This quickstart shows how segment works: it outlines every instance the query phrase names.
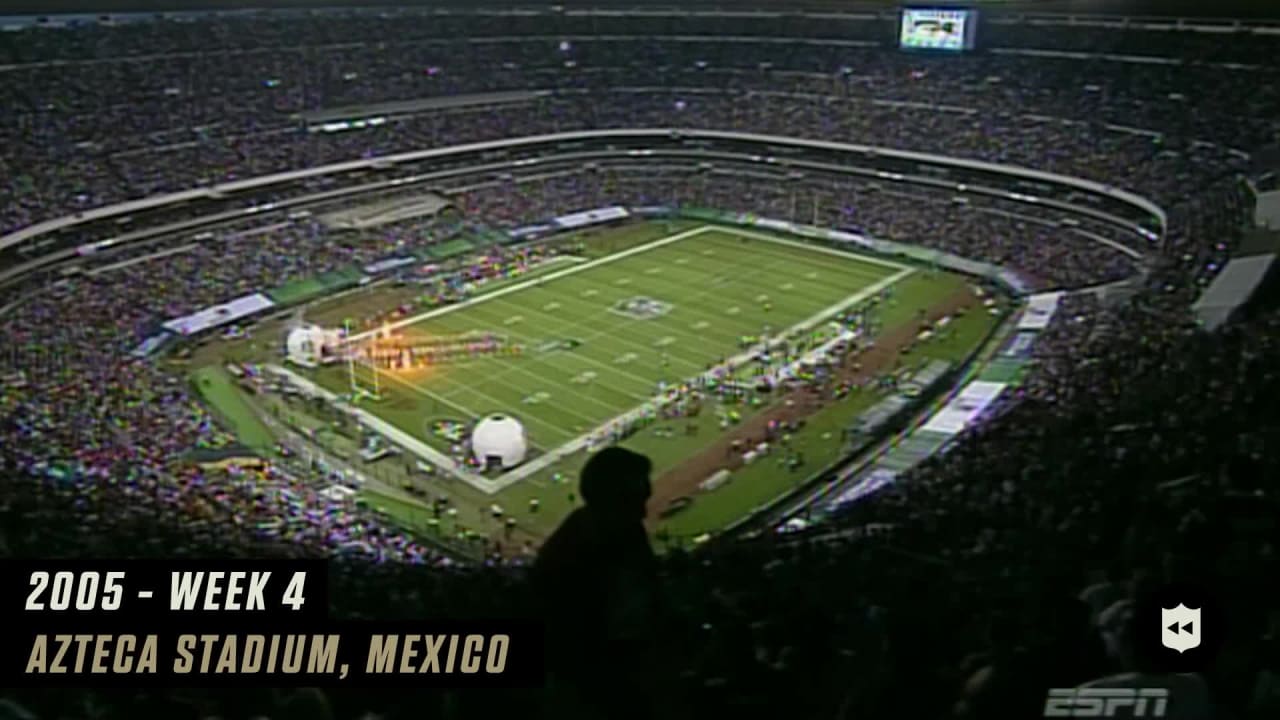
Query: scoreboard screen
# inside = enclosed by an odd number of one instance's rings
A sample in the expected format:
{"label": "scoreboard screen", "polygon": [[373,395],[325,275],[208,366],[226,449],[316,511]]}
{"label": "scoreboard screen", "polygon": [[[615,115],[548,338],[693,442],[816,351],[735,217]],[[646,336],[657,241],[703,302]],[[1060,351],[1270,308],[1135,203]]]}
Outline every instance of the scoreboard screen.
{"label": "scoreboard screen", "polygon": [[964,51],[973,49],[977,26],[977,12],[965,9],[916,8],[904,8],[902,12],[899,37],[901,49],[916,50]]}

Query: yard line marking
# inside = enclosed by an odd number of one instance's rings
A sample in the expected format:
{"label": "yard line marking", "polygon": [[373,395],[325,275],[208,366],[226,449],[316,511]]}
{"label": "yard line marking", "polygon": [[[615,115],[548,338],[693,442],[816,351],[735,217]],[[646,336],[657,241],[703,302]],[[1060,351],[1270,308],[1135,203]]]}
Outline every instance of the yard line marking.
{"label": "yard line marking", "polygon": [[[811,298],[816,302],[826,302],[832,295],[843,293],[845,287],[851,285],[860,287],[878,281],[890,274],[877,267],[867,267],[857,256],[847,255],[844,259],[846,266],[835,273],[828,273],[823,282],[815,283],[812,289],[808,285],[795,294],[801,299],[809,299],[810,290],[816,290],[819,297]],[[743,273],[732,271],[750,267],[751,263],[733,264],[724,272],[710,271],[706,272],[674,267],[669,268],[672,272],[646,278],[646,288],[658,283],[684,293],[692,286],[726,285],[741,281]],[[798,253],[787,248],[782,248],[789,256],[779,258],[779,262],[795,263],[787,272],[774,263],[759,263],[777,275],[779,281],[786,279],[793,273],[798,275],[805,267],[811,267],[808,260],[798,257]],[[817,256],[817,260],[825,266],[831,265],[825,257]]]}
{"label": "yard line marking", "polygon": [[382,377],[389,379],[415,391],[415,392],[463,413],[470,419],[479,418],[481,414],[459,403],[452,401],[446,396],[426,389],[394,375],[374,368],[369,368]]}
{"label": "yard line marking", "polygon": [[[690,312],[703,315],[707,317],[718,318],[724,317],[724,315],[718,314],[710,310],[705,310],[698,307],[686,307],[682,305],[686,312]],[[683,364],[687,364],[692,368],[696,367],[700,368],[703,364],[687,359],[678,353],[674,358]],[[856,262],[861,261],[862,257],[845,253],[832,251],[828,251],[841,257],[846,260],[852,260]],[[635,343],[628,342],[626,339],[611,335],[611,339],[616,342],[622,342],[630,345],[634,347],[643,347],[642,345]],[[461,303],[461,304],[444,308],[433,312],[440,315],[442,311],[446,311],[458,309],[467,303]],[[709,227],[699,228],[704,233],[714,233],[723,230]],[[495,293],[477,298],[477,301],[492,297],[500,293],[506,294],[502,291],[495,291]],[[768,269],[762,269],[745,276],[754,276],[764,272],[768,272]],[[793,244],[799,247],[809,250],[816,249],[807,245]],[[576,268],[570,268],[570,270],[579,270],[587,267],[584,265]],[[694,236],[687,233],[682,233],[686,237],[690,237]],[[733,279],[729,276],[724,276],[726,281]],[[584,292],[584,295],[595,289],[593,288]],[[655,242],[665,242],[671,238],[661,240]],[[791,243],[781,242],[782,245],[788,245]],[[539,281],[535,280],[529,284],[535,284]],[[682,335],[687,333],[680,330]],[[651,246],[647,245],[642,247],[647,248]],[[608,256],[606,259],[617,256]],[[729,338],[728,334],[723,337]],[[708,294],[709,293],[703,293],[699,295]],[[524,309],[523,304],[520,308]],[[671,236],[674,238],[680,236]],[[562,273],[569,271],[560,271]],[[516,286],[512,286],[513,290]],[[430,315],[430,312],[425,315]],[[560,273],[556,273],[558,276]],[[671,282],[678,284],[673,281]]]}
{"label": "yard line marking", "polygon": [[[600,337],[606,337],[612,342],[643,350],[649,350],[646,346],[629,338],[616,336],[614,332],[629,326],[632,322],[643,322],[638,320],[625,320],[608,325],[607,329],[588,334],[581,338],[584,343]],[[704,362],[687,359],[679,353],[673,353],[670,359],[693,369],[701,369],[706,366]],[[652,386],[650,379],[641,377],[613,366],[611,370],[648,387]],[[562,316],[552,316],[557,323],[563,323],[565,328],[575,328],[590,320],[586,318],[568,320]],[[603,362],[584,354],[573,355],[595,366],[610,367],[608,363]],[[772,271],[768,267],[745,273],[740,277],[744,279]],[[716,290],[705,290],[689,296],[688,300],[695,300],[713,294]],[[522,334],[514,334],[516,339],[528,342],[536,342],[536,338]],[[710,317],[722,317],[711,312],[692,307],[688,309]],[[493,378],[502,377],[515,370],[510,368],[489,376]],[[617,389],[620,393],[636,399],[642,399],[635,394]],[[688,332],[673,327],[672,330],[690,337]],[[733,334],[723,335],[729,340],[733,340]],[[535,359],[540,363],[548,362],[541,359]]]}
{"label": "yard line marking", "polygon": [[355,342],[372,336],[383,329],[395,330],[415,324],[431,318],[446,314],[496,299],[541,283],[565,277],[672,244],[688,238],[715,231],[712,226],[702,226],[685,231],[616,253],[583,263],[530,280],[505,287],[483,295],[396,321],[386,327],[362,332],[348,338],[346,342]]}
{"label": "yard line marking", "polygon": [[[612,343],[643,350],[649,346],[643,341],[635,340],[620,331],[633,327],[632,323],[668,322],[663,328],[690,339],[697,340],[705,339],[707,333],[695,334],[661,318],[654,320],[645,320],[624,316],[621,320],[609,322],[601,332],[589,334],[589,338],[605,337]],[[574,328],[584,325],[596,325],[594,318],[601,313],[588,313],[574,319],[558,316],[556,320],[569,323],[566,327]],[[705,365],[700,358],[690,359],[678,353],[672,356],[674,360],[679,360],[693,368],[700,368]],[[678,305],[677,309],[683,308],[685,312],[697,313],[709,317],[718,318],[719,316],[699,310],[694,306]],[[686,301],[695,301],[702,297],[714,294],[715,290],[705,290],[686,297]],[[734,338],[733,333],[714,333],[728,342]]]}
{"label": "yard line marking", "polygon": [[[575,354],[574,357],[590,364],[610,369],[614,372],[631,378],[647,387],[652,387],[652,382],[648,379],[620,369],[615,365],[611,367],[607,364],[587,355]],[[644,347],[638,343],[612,334],[618,327],[610,326],[610,329],[591,334],[589,337],[607,336],[612,341],[634,347]],[[491,377],[492,381],[513,372],[520,372],[525,374],[540,375],[518,366],[514,366]],[[607,387],[622,395],[638,400],[648,400],[651,396],[641,396],[615,388],[603,383],[599,383],[602,387]],[[700,370],[704,367],[703,363],[686,360],[677,355],[671,358],[678,361],[692,369]],[[656,344],[659,348],[675,344],[675,338],[669,336],[661,339]],[[582,323],[578,320],[567,321],[562,317],[556,317],[556,322],[568,322],[568,327],[576,327]],[[745,274],[743,278],[769,272],[769,269],[761,269]],[[702,291],[699,296],[711,294],[715,291]],[[510,388],[509,383],[502,383]],[[679,328],[671,328],[679,332]],[[539,363],[547,362],[539,359]],[[638,321],[623,321],[628,323]],[[575,396],[582,394],[574,392]]]}
{"label": "yard line marking", "polygon": [[[431,399],[436,400],[460,410],[465,409],[463,405],[390,373],[382,373],[385,377],[398,384],[410,391]],[[509,412],[506,409],[512,404],[505,402],[467,384],[457,382],[453,384],[460,390],[465,390],[495,404],[495,411]],[[538,424],[554,431],[558,436],[571,435],[571,431],[565,430],[534,415],[524,415],[518,419],[525,422]],[[482,414],[467,409],[468,414],[473,418],[480,418]]]}
{"label": "yard line marking", "polygon": [[[714,322],[722,322],[725,317],[721,309],[713,310],[701,304],[682,302],[676,306],[676,310],[681,313],[709,318],[713,321],[712,330],[708,334],[727,339],[737,336],[734,332],[724,333],[718,332],[720,326]],[[833,293],[829,291],[837,287],[829,282],[820,295],[812,295],[807,288],[794,293],[790,296],[818,306],[826,305]],[[862,287],[875,283],[888,276],[877,269],[870,277],[862,278],[859,273],[851,273],[848,279],[849,283]],[[669,274],[654,279],[683,291],[690,285],[690,281],[678,281]],[[744,272],[735,278],[731,277],[726,279],[741,281],[759,274],[773,272],[773,268],[766,267],[764,270]],[[853,261],[853,266],[857,266],[857,257],[849,256]],[[688,334],[684,329],[677,329],[683,336]]]}
{"label": "yard line marking", "polygon": [[[586,446],[616,423],[623,422],[638,416],[655,401],[651,398],[648,402],[619,415],[570,441],[547,452],[496,480],[492,492],[496,492],[523,480]],[[809,318],[785,330],[782,335],[790,336],[808,329],[892,285],[913,274],[916,270],[907,266],[900,271],[860,290],[838,302],[819,311]],[[752,347],[736,355],[716,368],[699,376],[705,377],[724,367],[737,368],[750,361],[758,351],[758,347]],[[695,383],[696,378],[689,378],[686,382]]]}
{"label": "yard line marking", "polygon": [[498,491],[469,480],[467,475],[459,471],[456,464],[450,456],[436,449],[415,436],[375,414],[356,406],[346,403],[340,396],[285,368],[272,364],[266,364],[266,369],[286,378],[297,387],[303,388],[324,399],[335,407],[357,418],[361,423],[412,453],[477,488],[490,493]]}
{"label": "yard line marking", "polygon": [[[524,358],[513,361],[508,368],[509,372],[497,373],[486,376],[484,382],[491,384],[499,384],[520,392],[521,388],[505,380],[510,373],[518,373],[534,379],[541,383],[552,383],[560,387],[563,383],[554,376],[533,371],[536,367],[545,366],[555,371],[560,369],[543,360],[535,358],[533,363]],[[604,382],[593,382],[593,384],[634,400],[639,400],[648,397],[624,390]],[[603,402],[593,397],[585,397],[586,400],[603,407],[610,412],[616,411],[616,404]],[[567,408],[559,408],[564,412],[576,416],[589,424],[595,422],[595,418],[581,415]],[[580,375],[599,376],[593,371],[583,371]],[[457,383],[460,388],[476,389],[463,383]]]}
{"label": "yard line marking", "polygon": [[[876,286],[883,287],[890,285],[913,272],[904,266],[878,261],[858,255],[819,248],[805,244],[789,242],[766,236],[758,236],[754,233],[725,231],[725,229],[705,227],[690,231],[621,253],[599,259],[605,261],[617,261],[623,256],[651,249],[660,243],[664,246],[686,237],[692,237],[702,233],[715,231],[724,233],[757,237],[782,245],[798,246],[810,251],[824,252],[842,257],[846,259],[903,268],[903,271],[863,289],[858,293],[845,299],[845,306],[851,301],[857,302]],[[582,435],[566,444],[555,446],[543,458],[539,458],[517,471],[496,481],[476,479],[467,483],[487,493],[495,493],[536,472],[562,457],[567,453],[576,451],[575,443],[592,436],[602,428],[606,428],[620,417],[628,417],[625,413],[608,422],[602,423],[595,431]],[[403,327],[436,316],[459,310],[465,307],[507,295],[515,291],[535,284],[544,280],[569,274],[569,271],[562,271],[533,281],[507,287],[465,302],[432,311],[417,317],[405,319],[397,322],[394,327]],[[530,416],[530,422],[550,429],[558,437],[572,434],[559,426],[535,416]],[[484,392],[468,386],[460,386],[458,391],[470,391],[491,401],[496,400]],[[437,399],[442,399],[421,387],[413,386],[413,392]],[[589,266],[605,264],[599,261],[593,261],[569,269],[573,271],[579,271]],[[838,307],[832,306],[820,312],[817,317],[824,319]],[[623,326],[613,325],[609,331],[600,332],[599,335],[611,335],[611,331],[619,331]],[[785,331],[791,334],[811,321],[806,321]],[[593,358],[577,355],[587,362],[597,364],[602,364]],[[730,363],[736,363],[743,354],[739,354]],[[653,398],[649,397],[640,407],[646,406]],[[610,337],[616,343],[624,338]],[[647,384],[651,384],[648,379],[640,379]],[[363,333],[366,337],[376,331]],[[468,409],[469,415],[478,415]],[[710,294],[715,291],[709,291],[701,294]],[[698,364],[699,371],[704,366]],[[513,365],[511,369],[518,369]],[[506,382],[503,387],[509,386]],[[559,321],[564,322],[560,316]]]}
{"label": "yard line marking", "polygon": [[[573,354],[572,357],[592,365],[603,368],[632,380],[648,389],[653,383],[648,379],[612,366],[608,363],[584,354]],[[520,365],[553,366],[553,359],[527,355],[503,370],[487,377],[491,380],[503,377],[509,373],[521,371]],[[563,316],[547,314],[548,316],[564,326],[566,332],[571,332],[573,328],[579,327],[583,322],[575,320],[566,320]],[[541,340],[526,333],[512,333],[511,338],[530,344],[537,344]],[[649,395],[642,395],[610,385],[601,384],[618,393],[637,400]],[[589,334],[578,338],[585,343],[597,337],[609,335],[609,330]],[[643,349],[643,345],[628,341],[624,344]],[[692,361],[683,361],[692,367],[700,367],[701,365]]]}
{"label": "yard line marking", "polygon": [[[622,320],[626,325],[611,322],[610,329],[598,334],[593,334],[589,337],[607,336],[612,342],[642,349],[646,346],[626,338],[611,334],[614,330],[627,326],[635,320]],[[685,302],[678,306],[681,311],[721,321],[726,316],[721,312],[705,309],[696,303]],[[740,274],[736,277],[724,276],[728,280],[742,280],[773,272],[772,267],[763,267]],[[587,313],[578,319],[556,318],[558,322],[567,322],[566,327],[576,327],[584,323],[591,323],[592,314]],[[707,334],[705,331],[696,335],[680,327],[669,328],[681,336],[697,340],[704,339]],[[699,361],[688,360],[677,351],[671,358],[691,367],[701,369],[705,365]],[[713,334],[730,342],[736,339],[737,333],[712,332]],[[686,300],[691,300],[714,294],[718,290],[710,289],[691,296]],[[687,286],[668,277],[661,278],[662,282],[683,287]],[[857,261],[857,257],[844,254],[845,259]],[[591,363],[595,358],[578,355]],[[883,275],[877,275],[877,279],[883,279]],[[742,266],[750,266],[747,262]],[[597,360],[594,364],[601,365]],[[802,297],[806,294],[800,293]]]}
{"label": "yard line marking", "polygon": [[362,332],[348,338],[345,342],[355,342],[372,336],[383,329],[395,330],[415,324],[431,318],[450,313],[504,296],[544,282],[561,278],[645,252],[667,246],[688,238],[710,233],[718,233],[758,239],[773,243],[841,257],[901,270],[909,266],[861,254],[851,253],[775,237],[736,228],[706,226],[691,229],[613,254],[529,280],[504,287],[489,293],[454,304],[435,309],[393,322],[387,326]]}
{"label": "yard line marking", "polygon": [[[547,376],[529,374],[539,382],[546,383],[553,383],[562,398],[567,396],[570,403],[585,400],[603,409],[606,417],[617,412],[619,402],[604,402],[590,394],[594,386],[636,401],[643,401],[648,396],[641,396],[623,391],[606,383],[593,380],[582,383],[560,380]],[[572,432],[583,422],[589,426],[599,421],[596,417],[590,417],[562,405],[557,405],[555,410],[573,417],[582,422],[567,431]],[[502,378],[493,378],[486,381],[492,384],[496,384],[519,393],[523,391],[524,386],[508,382],[509,374]],[[473,387],[460,385],[458,391],[476,390]],[[521,404],[526,404],[522,398]]]}
{"label": "yard line marking", "polygon": [[[615,374],[628,378],[646,390],[644,395],[619,388],[609,383],[596,383],[620,395],[639,401],[649,398],[648,390],[653,386],[649,379],[624,370],[613,363],[611,368]],[[634,341],[627,337],[619,337],[612,334],[623,327],[612,322],[605,331],[591,334],[583,340],[604,336],[615,343],[638,348],[646,347],[642,343]],[[527,368],[512,366],[490,377],[494,379],[516,372],[544,377],[541,373],[533,372],[539,365],[548,364],[549,360],[537,359],[536,363],[522,363],[534,366]],[[547,315],[557,324],[572,329],[591,322],[587,317],[567,319],[563,316]],[[701,362],[688,359],[678,350],[670,359],[692,370],[701,370],[705,365]],[[585,354],[574,354],[578,358],[588,364],[604,368],[611,364]],[[696,306],[691,306],[685,310],[709,317],[718,318],[723,316]],[[772,271],[766,268],[746,273],[742,277],[749,277]],[[533,342],[536,338],[518,333],[514,338]],[[733,333],[715,333],[729,341],[735,339]],[[688,336],[693,335],[682,328],[673,328],[679,335]],[[698,292],[697,297],[711,294],[715,291]],[[706,332],[700,332],[694,339],[701,339],[706,336]],[[507,299],[498,305],[514,302]]]}
{"label": "yard line marking", "polygon": [[[599,337],[607,337],[610,342],[642,350],[648,349],[646,345],[626,337],[614,335],[613,332],[632,323],[649,321],[630,319],[624,319],[609,325],[603,330],[588,335],[580,339],[584,342]],[[650,380],[611,366],[607,363],[584,354],[575,354],[574,356],[594,365],[605,368],[628,377],[639,382],[643,382],[646,386],[651,385]],[[558,322],[566,323],[566,327],[570,328],[577,327],[588,321],[584,319],[578,320],[567,320],[562,316],[548,315]],[[677,356],[672,358],[692,367],[697,368],[703,367],[703,363]],[[536,342],[537,338],[522,334],[517,337],[529,342]]]}

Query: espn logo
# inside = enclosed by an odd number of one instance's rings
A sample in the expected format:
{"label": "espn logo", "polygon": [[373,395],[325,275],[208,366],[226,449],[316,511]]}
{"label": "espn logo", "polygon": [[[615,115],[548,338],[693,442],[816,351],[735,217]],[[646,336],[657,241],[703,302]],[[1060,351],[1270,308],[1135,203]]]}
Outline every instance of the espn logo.
{"label": "espn logo", "polygon": [[1159,688],[1138,689],[1124,688],[1082,688],[1078,689],[1049,689],[1044,712],[1044,717],[1114,717],[1121,708],[1132,709],[1125,717],[1150,717],[1157,718],[1165,716],[1169,694],[1168,690]]}

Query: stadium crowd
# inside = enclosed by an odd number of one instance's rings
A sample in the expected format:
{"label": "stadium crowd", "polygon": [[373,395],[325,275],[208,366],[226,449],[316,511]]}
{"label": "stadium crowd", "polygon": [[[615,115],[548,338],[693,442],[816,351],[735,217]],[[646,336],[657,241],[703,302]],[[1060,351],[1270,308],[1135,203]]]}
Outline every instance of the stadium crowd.
{"label": "stadium crowd", "polygon": [[[1006,53],[932,59],[819,41],[787,43],[750,37],[727,40],[602,35],[563,40],[489,28],[489,42],[463,43],[420,27],[432,41],[384,43],[381,35],[360,36],[382,22],[360,23],[339,15],[302,21],[265,16],[249,35],[263,42],[249,50],[236,19],[210,20],[211,40],[193,45],[184,24],[157,23],[144,33],[134,28],[68,31],[67,49],[47,29],[5,34],[8,54],[22,59],[6,69],[0,102],[13,110],[0,123],[5,175],[14,179],[0,228],[9,229],[111,202],[286,170],[415,149],[544,132],[617,127],[679,127],[765,132],[917,150],[1015,164],[1114,183],[1166,202],[1242,168],[1242,159],[1229,150],[1270,141],[1275,105],[1274,59],[1249,38],[1249,65],[1144,63],[1034,56]],[[533,90],[550,93],[523,99],[478,97],[449,111],[407,115],[359,132],[308,132],[297,113],[428,97]],[[1154,39],[1142,49],[1153,57],[1203,57],[1223,52],[1212,34],[1185,33],[1174,43]],[[477,18],[474,32],[518,18]],[[103,57],[57,64],[69,52]],[[1046,35],[1074,37],[1075,28],[1050,28]]]}
{"label": "stadium crowd", "polygon": [[[409,238],[402,225],[423,229],[422,222],[399,223],[366,233],[332,230],[313,218],[229,229],[180,248],[130,247],[87,266],[86,272],[34,293],[14,308],[2,325],[8,354],[3,360],[6,373],[23,379],[5,388],[6,445],[15,449],[9,459],[36,473],[52,468],[83,475],[95,482],[127,467],[143,486],[122,491],[160,500],[154,479],[175,456],[192,447],[222,447],[230,442],[178,379],[151,364],[134,359],[130,353],[162,322],[234,298],[327,272],[365,264],[413,249],[413,237],[425,245],[434,236],[424,231]],[[614,172],[604,185],[578,172],[549,179],[472,191],[455,199],[468,215],[514,226],[540,221],[566,208],[597,207],[612,203],[686,202],[703,206],[790,216],[786,196],[773,195],[758,182],[719,178],[709,184],[670,174],[632,176]],[[1019,232],[1020,221],[978,212],[948,212],[934,215],[932,228],[946,228],[942,249],[993,262],[1044,256],[1035,246],[1044,236]],[[920,197],[873,193],[854,202],[858,230],[908,241],[929,240],[931,227],[897,229],[924,201]],[[1066,241],[1080,265],[1060,264],[1051,277],[1058,283],[1105,281],[1115,269],[1126,275],[1129,267],[1107,257],[1125,257],[1093,241]],[[221,487],[201,487],[212,478],[191,476],[180,487],[228,500],[224,508],[237,525],[250,526],[263,498],[244,498]],[[459,274],[472,279],[518,263],[497,263],[490,252]],[[848,211],[836,205],[837,191],[832,190],[831,220]],[[303,492],[302,509],[324,501]],[[1027,263],[1028,275],[1050,266]],[[186,498],[168,498],[179,506]],[[171,425],[173,432],[155,432]]]}
{"label": "stadium crowd", "polygon": [[[817,531],[671,553],[659,566],[660,605],[642,627],[665,661],[648,669],[646,691],[672,717],[731,711],[807,717],[1036,717],[1043,713],[1044,690],[1147,669],[1134,663],[1131,606],[1153,583],[1185,577],[1215,586],[1237,626],[1210,672],[1172,684],[1171,717],[1262,719],[1280,713],[1280,613],[1256,580],[1280,571],[1276,551],[1276,398],[1280,392],[1280,313],[1264,307],[1210,334],[1191,321],[1189,302],[1229,257],[1253,208],[1237,177],[1245,163],[1219,142],[1248,147],[1263,139],[1275,107],[1274,52],[1254,37],[1235,45],[1187,35],[1085,29],[1037,33],[1001,28],[1010,45],[1098,51],[1136,42],[1203,63],[1185,68],[1091,60],[986,57],[937,62],[862,49],[766,42],[550,42],[517,16],[442,22],[431,33],[531,37],[474,44],[420,41],[396,23],[402,44],[342,52],[328,45],[388,33],[385,19],[371,17],[340,24],[319,17],[248,25],[232,18],[200,24],[0,34],[0,56],[10,60],[0,102],[21,109],[0,121],[0,172],[15,180],[0,215],[7,230],[112,201],[267,172],[428,146],[562,129],[675,125],[838,138],[1032,166],[1123,185],[1166,205],[1171,226],[1140,293],[1118,307],[1088,293],[1069,295],[1035,350],[1035,366],[1016,396],[954,447]],[[315,554],[336,557],[331,600],[340,617],[513,616],[533,606],[520,568],[441,567],[442,556],[358,509],[322,498],[316,481],[283,462],[240,474],[174,466],[190,450],[225,448],[232,442],[179,378],[128,354],[157,321],[277,284],[383,258],[427,237],[405,232],[335,234],[311,219],[283,222],[266,234],[227,232],[159,258],[135,248],[27,295],[1,319],[0,458],[5,472],[39,479],[6,483],[0,497],[0,545],[7,554],[129,556]],[[848,228],[1022,269],[1044,286],[1073,288],[1127,277],[1135,264],[1127,254],[999,203],[961,207],[923,192],[815,182],[796,192],[746,178],[618,171],[604,182],[580,172],[460,193],[451,199],[466,215],[507,228],[590,206],[676,202]],[[187,692],[147,694],[13,690],[0,712],[14,718],[463,718],[525,711],[541,699],[528,693]],[[525,104],[430,114],[359,133],[307,134],[280,118],[290,112],[422,95],[546,87],[560,92]],[[1158,138],[1100,127],[1120,120],[1167,134]],[[878,104],[871,100],[960,106],[965,111]],[[1230,70],[1211,64],[1225,60],[1264,67]],[[789,68],[826,75],[801,79],[778,72]],[[791,20],[795,32],[829,32]]]}
{"label": "stadium crowd", "polygon": [[[463,194],[456,200],[471,213],[505,229],[517,228],[535,218],[550,218],[568,208],[593,208],[615,203],[645,206],[706,208],[776,218],[827,228],[837,228],[874,238],[914,244],[958,256],[1013,268],[1026,275],[1036,288],[1081,287],[1121,280],[1135,274],[1141,239],[1116,232],[1112,225],[1100,230],[1105,238],[1119,234],[1119,240],[1099,243],[1097,234],[1058,224],[1059,218],[1049,213],[1027,214],[1025,209],[1007,201],[976,198],[958,205],[949,193],[909,188],[882,188],[871,183],[816,177],[798,181],[772,174],[752,174],[749,168],[727,167],[705,176],[694,167],[642,168],[611,168],[607,165],[594,171],[579,169],[550,176],[544,175],[497,189]],[[1127,242],[1129,254],[1116,246]]]}

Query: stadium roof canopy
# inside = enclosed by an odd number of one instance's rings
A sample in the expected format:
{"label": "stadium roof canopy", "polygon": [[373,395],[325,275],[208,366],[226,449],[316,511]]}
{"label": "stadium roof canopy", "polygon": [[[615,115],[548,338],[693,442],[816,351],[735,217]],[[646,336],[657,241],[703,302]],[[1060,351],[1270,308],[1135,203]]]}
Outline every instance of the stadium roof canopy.
{"label": "stadium roof canopy", "polygon": [[1245,305],[1263,285],[1275,262],[1280,245],[1280,230],[1257,228],[1247,234],[1236,253],[1200,296],[1192,308],[1201,324],[1209,330],[1215,329],[1227,321],[1237,310]]}

